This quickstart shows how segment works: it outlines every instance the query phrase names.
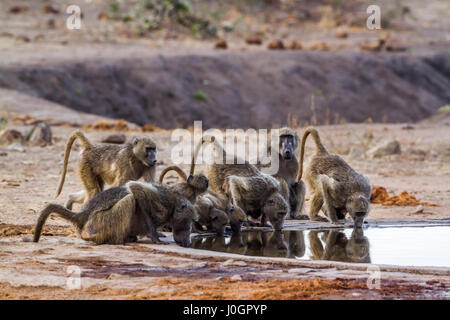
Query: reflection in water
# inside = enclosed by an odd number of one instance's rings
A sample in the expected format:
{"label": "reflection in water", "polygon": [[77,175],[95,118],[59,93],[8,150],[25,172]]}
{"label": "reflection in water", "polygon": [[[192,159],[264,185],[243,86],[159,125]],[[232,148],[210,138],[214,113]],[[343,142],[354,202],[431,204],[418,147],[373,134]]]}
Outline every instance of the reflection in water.
{"label": "reflection in water", "polygon": [[[230,236],[195,237],[192,242],[192,248],[233,253],[252,256],[303,258],[315,260],[326,260],[352,262],[365,262],[370,263],[369,246],[369,240],[364,236],[363,229],[359,228],[354,230],[349,240],[344,232],[337,230],[315,231],[306,231],[308,242],[308,250],[306,250],[304,231],[293,230],[265,232],[259,231],[252,231],[244,232]],[[304,257],[307,251],[311,253],[311,256]]]}

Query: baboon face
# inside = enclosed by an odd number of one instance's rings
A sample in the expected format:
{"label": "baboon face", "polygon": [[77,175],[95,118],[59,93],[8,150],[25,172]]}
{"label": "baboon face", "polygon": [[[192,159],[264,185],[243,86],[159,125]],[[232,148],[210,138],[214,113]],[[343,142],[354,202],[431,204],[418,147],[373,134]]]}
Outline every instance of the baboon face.
{"label": "baboon face", "polygon": [[143,137],[145,138],[134,138],[133,143],[133,151],[137,158],[143,162],[146,166],[150,167],[155,165],[157,161],[156,158],[156,152],[157,154],[156,146],[155,142],[151,139],[147,137]]}
{"label": "baboon face", "polygon": [[356,227],[362,227],[364,220],[368,214],[370,209],[370,203],[368,199],[363,195],[354,195],[347,199],[345,206],[347,211],[352,218]]}
{"label": "baboon face", "polygon": [[246,219],[246,216],[244,212],[240,207],[232,206],[228,209],[228,215],[230,218],[230,223],[231,229],[233,233],[240,233],[243,224]]}
{"label": "baboon face", "polygon": [[348,243],[346,247],[346,252],[348,257],[350,261],[355,262],[363,262],[370,263],[371,258],[370,260],[369,242],[368,238],[364,236],[363,228],[354,228],[351,238]]}
{"label": "baboon face", "polygon": [[294,157],[295,153],[295,149],[296,150],[298,146],[298,142],[296,136],[295,136],[291,134],[282,134],[284,135],[280,135],[279,148],[280,155],[286,160],[290,160]]}
{"label": "baboon face", "polygon": [[226,225],[229,223],[229,219],[225,212],[222,211],[217,209],[213,208],[209,214],[210,222],[212,229],[215,232],[219,235],[223,235],[225,232]]}
{"label": "baboon face", "polygon": [[263,208],[263,212],[269,220],[272,226],[276,230],[282,230],[286,214],[290,211],[287,203],[283,196],[280,193],[276,192],[269,197],[266,202]]}
{"label": "baboon face", "polygon": [[174,241],[180,246],[187,247],[191,245],[190,234],[192,229],[192,225],[193,221],[198,221],[198,215],[194,207],[190,203],[186,202],[182,202],[176,207],[174,215],[172,221],[172,228]]}
{"label": "baboon face", "polygon": [[201,193],[206,192],[209,186],[209,181],[207,177],[205,175],[201,174],[196,174],[198,175],[189,175],[188,180],[187,178],[187,183],[191,186],[200,191]]}

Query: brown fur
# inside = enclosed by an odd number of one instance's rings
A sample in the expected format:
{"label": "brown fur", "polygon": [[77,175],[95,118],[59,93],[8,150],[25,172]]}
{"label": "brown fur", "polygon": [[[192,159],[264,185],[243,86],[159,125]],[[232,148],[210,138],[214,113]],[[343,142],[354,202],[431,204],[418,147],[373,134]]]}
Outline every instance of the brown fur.
{"label": "brown fur", "polygon": [[246,214],[256,218],[261,217],[261,223],[266,226],[266,220],[269,219],[274,229],[282,229],[284,222],[284,218],[289,210],[288,205],[281,194],[281,187],[277,180],[270,176],[262,173],[254,166],[247,161],[239,165],[236,156],[233,164],[225,164],[226,154],[222,147],[218,144],[213,136],[209,140],[203,139],[201,143],[208,142],[214,143],[216,151],[223,154],[223,164],[214,163],[208,167],[207,174],[212,189],[219,194],[227,196],[235,206],[242,208]]}
{"label": "brown fur", "polygon": [[77,213],[71,211],[60,205],[54,204],[47,205],[41,212],[36,225],[34,235],[34,242],[38,242],[42,231],[43,226],[51,213],[55,213],[74,224],[81,238],[100,244],[121,244],[132,241],[137,241],[137,236],[146,235],[156,243],[160,242],[155,228],[170,221],[173,228],[175,241],[181,245],[186,246],[190,244],[191,221],[198,219],[194,208],[188,201],[161,185],[136,182],[131,182],[125,186],[111,188],[98,194],[86,203],[81,212]]}
{"label": "brown fur", "polygon": [[124,145],[100,144],[92,144],[84,135],[81,131],[75,131],[70,137],[66,145],[61,179],[56,194],[57,198],[61,192],[65,179],[71,148],[75,140],[78,140],[84,149],[82,153],[78,168],[79,175],[85,191],[69,195],[69,200],[66,205],[67,209],[71,209],[74,202],[81,203],[85,203],[103,190],[105,183],[114,187],[124,185],[127,181],[137,180],[143,177],[148,182],[154,181],[155,177],[156,149],[156,144],[150,137],[140,138],[135,138],[133,142]]}
{"label": "brown fur", "polygon": [[322,144],[317,130],[313,128],[308,128],[303,135],[300,154],[300,165],[297,180],[301,179],[303,171],[304,150],[307,137],[311,134],[313,138],[316,148],[315,152],[306,170],[305,177],[311,189],[311,203],[309,215],[311,220],[320,221],[328,221],[318,216],[318,214],[323,205],[328,218],[334,223],[340,223],[345,222],[345,214],[348,212],[357,227],[362,226],[365,218],[368,214],[370,209],[370,203],[371,185],[368,178],[357,172],[352,168],[338,155],[329,153]]}

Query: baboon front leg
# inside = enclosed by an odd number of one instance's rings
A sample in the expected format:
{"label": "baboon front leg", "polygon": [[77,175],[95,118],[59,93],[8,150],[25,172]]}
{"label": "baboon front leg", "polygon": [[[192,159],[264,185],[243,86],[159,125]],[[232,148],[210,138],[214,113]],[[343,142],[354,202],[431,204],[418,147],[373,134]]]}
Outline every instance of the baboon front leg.
{"label": "baboon front leg", "polygon": [[337,212],[336,208],[333,205],[333,199],[331,198],[330,191],[330,187],[327,181],[328,180],[323,179],[322,182],[323,196],[324,200],[324,204],[323,208],[327,216],[328,216],[332,223],[337,224],[345,223],[345,217],[342,222],[342,220],[338,219]]}
{"label": "baboon front leg", "polygon": [[318,214],[323,204],[323,199],[322,194],[318,191],[316,191],[313,196],[312,195],[311,202],[309,216],[312,221],[315,221],[328,222],[328,219],[319,216]]}
{"label": "baboon front leg", "polygon": [[147,214],[143,214],[143,223],[145,224],[147,231],[147,237],[149,237],[152,242],[156,244],[167,244],[167,242],[161,241],[159,238],[159,234],[156,229],[155,225],[148,215]]}

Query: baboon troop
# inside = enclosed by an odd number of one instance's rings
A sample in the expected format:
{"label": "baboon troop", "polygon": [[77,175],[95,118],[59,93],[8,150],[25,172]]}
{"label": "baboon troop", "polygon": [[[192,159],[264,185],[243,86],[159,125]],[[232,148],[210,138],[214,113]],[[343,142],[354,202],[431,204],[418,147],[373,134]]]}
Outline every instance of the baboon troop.
{"label": "baboon troop", "polygon": [[[47,219],[53,212],[71,223],[77,228],[80,238],[99,244],[121,244],[138,241],[138,237],[147,237],[153,243],[163,243],[158,228],[169,225],[176,243],[182,246],[189,246],[191,242],[190,236],[192,231],[199,233],[209,232],[222,236],[228,233],[239,235],[243,226],[254,226],[271,227],[275,232],[270,238],[264,238],[265,250],[276,250],[265,255],[279,255],[285,243],[282,231],[287,216],[293,219],[306,219],[302,213],[307,188],[302,180],[306,138],[312,135],[316,150],[305,170],[305,177],[311,194],[309,219],[313,221],[330,221],[336,224],[344,223],[346,213],[352,218],[355,227],[361,227],[370,209],[369,203],[371,188],[368,178],[352,169],[340,156],[328,152],[321,142],[318,131],[313,128],[306,128],[300,141],[296,130],[286,127],[279,130],[279,166],[277,172],[271,175],[262,172],[259,165],[254,165],[235,156],[233,164],[226,163],[227,155],[224,149],[214,136],[205,136],[197,145],[192,156],[189,175],[176,165],[166,167],[161,171],[158,182],[155,181],[157,147],[155,141],[149,137],[134,138],[132,142],[121,145],[91,143],[80,130],[75,131],[69,138],[66,145],[61,176],[56,196],[60,195],[65,179],[69,156],[73,144],[77,139],[82,148],[78,165],[78,172],[84,190],[70,195],[66,205],[49,204],[41,212],[34,231],[34,242],[38,242]],[[223,158],[205,166],[204,173],[195,173],[195,164],[200,149],[206,145],[211,145],[217,159]],[[182,181],[170,184],[163,183],[165,175],[173,170]],[[288,243],[292,243],[292,252],[304,251],[304,246],[296,247],[298,240],[288,238]],[[73,203],[83,203],[80,212],[72,211]],[[327,219],[319,216],[320,209],[326,214]],[[109,185],[109,189],[104,190],[105,183]],[[251,244],[246,248],[251,251]]]}

